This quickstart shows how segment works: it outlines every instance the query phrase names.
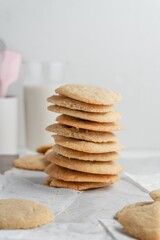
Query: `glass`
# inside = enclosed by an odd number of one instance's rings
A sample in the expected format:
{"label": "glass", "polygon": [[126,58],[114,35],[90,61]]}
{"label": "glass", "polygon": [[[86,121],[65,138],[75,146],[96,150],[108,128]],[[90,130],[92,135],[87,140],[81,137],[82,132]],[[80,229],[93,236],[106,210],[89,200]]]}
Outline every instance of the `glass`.
{"label": "glass", "polygon": [[55,121],[56,114],[48,111],[47,108],[48,105],[47,100],[48,97],[54,94],[54,90],[63,82],[64,62],[29,62],[24,64],[24,102],[25,112],[26,144],[27,148],[34,150],[40,145],[48,144],[53,142],[53,140],[50,133],[45,130],[46,126],[53,124]]}

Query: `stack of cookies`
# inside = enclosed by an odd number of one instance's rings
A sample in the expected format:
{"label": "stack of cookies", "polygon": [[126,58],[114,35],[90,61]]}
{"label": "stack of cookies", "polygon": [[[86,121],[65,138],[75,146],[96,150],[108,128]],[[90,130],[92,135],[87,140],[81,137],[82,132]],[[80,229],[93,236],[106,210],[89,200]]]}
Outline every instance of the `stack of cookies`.
{"label": "stack of cookies", "polygon": [[53,135],[55,142],[52,152],[47,155],[47,160],[51,163],[46,167],[45,171],[49,176],[46,180],[46,184],[55,187],[69,188],[79,190],[83,190],[108,186],[118,181],[119,177],[118,175],[122,170],[121,166],[115,162],[119,157],[117,151],[122,149],[124,146],[117,142],[117,137],[113,132],[122,128],[117,122],[121,117],[120,113],[113,110],[114,105],[121,100],[121,95],[112,91],[91,86],[73,84],[69,84],[60,87],[54,91],[59,95],[54,95],[48,98],[48,101],[53,104],[47,108],[51,111],[62,114],[55,119],[58,123],[48,126],[47,130],[57,135]]}

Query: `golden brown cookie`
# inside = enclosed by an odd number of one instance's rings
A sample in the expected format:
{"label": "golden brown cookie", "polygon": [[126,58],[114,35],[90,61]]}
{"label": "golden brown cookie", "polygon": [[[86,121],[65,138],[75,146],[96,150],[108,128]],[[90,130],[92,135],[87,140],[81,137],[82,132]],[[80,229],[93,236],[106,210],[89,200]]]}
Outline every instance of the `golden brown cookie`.
{"label": "golden brown cookie", "polygon": [[102,88],[92,86],[77,84],[66,84],[68,85],[64,85],[56,89],[55,92],[64,96],[81,101],[87,103],[99,105],[107,105],[114,104],[120,101],[121,99],[121,95],[118,93]]}
{"label": "golden brown cookie", "polygon": [[114,133],[108,132],[100,132],[88,130],[75,128],[76,127],[72,127],[57,123],[58,124],[53,124],[47,127],[46,130],[56,133],[60,135],[73,138],[78,139],[95,142],[100,142],[116,141],[117,139],[116,135]]}
{"label": "golden brown cookie", "polygon": [[119,159],[120,155],[116,152],[101,153],[97,154],[93,153],[87,153],[70,149],[68,148],[63,147],[59,145],[54,145],[52,150],[58,154],[62,155],[69,158],[75,158],[80,160],[89,161],[110,161]]}
{"label": "golden brown cookie", "polygon": [[82,172],[73,170],[59,166],[53,163],[50,163],[45,170],[46,173],[50,176],[57,179],[66,181],[77,182],[101,182],[109,184],[111,184],[117,181],[118,181],[119,177],[118,175],[101,174],[97,174]]}
{"label": "golden brown cookie", "polygon": [[57,154],[54,152],[53,152],[49,154],[48,153],[47,160],[50,162],[60,166],[63,167],[73,170],[84,172],[92,173],[97,174],[107,174],[114,175],[119,173],[122,171],[122,167],[118,164],[112,161],[102,162],[92,161],[84,161],[76,159],[70,159],[61,155]]}
{"label": "golden brown cookie", "polygon": [[46,144],[48,145],[44,145],[37,147],[36,151],[39,153],[45,154],[48,150],[52,148],[53,144]]}
{"label": "golden brown cookie", "polygon": [[53,214],[48,207],[40,203],[33,201],[25,199],[0,199],[0,229],[28,229],[38,227],[42,225],[46,224],[50,222],[54,219],[54,215]]}
{"label": "golden brown cookie", "polygon": [[117,112],[98,113],[90,112],[86,112],[77,110],[73,110],[68,108],[54,105],[50,105],[49,107],[48,105],[48,110],[53,112],[65,114],[70,116],[86,120],[98,122],[114,122],[119,120],[120,118],[121,120],[121,114]]}
{"label": "golden brown cookie", "polygon": [[124,148],[124,146],[116,142],[98,143],[91,142],[87,141],[79,140],[72,138],[70,138],[58,135],[54,135],[54,137],[55,143],[61,146],[71,149],[88,153],[104,153],[116,151],[120,150]]}
{"label": "golden brown cookie", "polygon": [[44,155],[40,154],[36,154],[38,155],[32,155],[24,156],[14,160],[13,162],[13,166],[19,168],[29,170],[36,170],[43,171],[45,168],[45,162]]}
{"label": "golden brown cookie", "polygon": [[105,123],[101,123],[90,121],[80,119],[65,115],[61,115],[56,118],[56,121],[62,124],[64,124],[68,126],[71,126],[76,128],[92,130],[94,131],[109,132],[120,130],[123,128],[122,126],[117,124],[113,122]]}
{"label": "golden brown cookie", "polygon": [[117,219],[123,227],[125,231],[126,232],[130,235],[138,239],[143,240],[159,240],[160,238],[160,204],[159,200],[154,202],[144,202],[127,206],[115,215]]}
{"label": "golden brown cookie", "polygon": [[61,95],[53,95],[47,99],[49,103],[50,102],[55,104],[55,105],[64,107],[69,108],[75,110],[77,110],[89,112],[99,112],[97,113],[104,112],[108,112],[112,110],[113,109],[113,105],[100,105],[90,104],[80,101],[75,100]]}
{"label": "golden brown cookie", "polygon": [[115,214],[114,218],[117,220],[120,218],[124,211],[129,210],[127,209],[132,209],[138,206],[148,205],[147,204],[149,203],[147,202],[136,202],[138,203],[131,204],[124,207],[119,211]]}
{"label": "golden brown cookie", "polygon": [[53,178],[52,177],[52,182],[51,180],[50,186],[54,187],[63,188],[68,188],[81,191],[82,190],[94,189],[99,188],[105,187],[111,185],[106,183],[89,182],[72,182],[60,180]]}

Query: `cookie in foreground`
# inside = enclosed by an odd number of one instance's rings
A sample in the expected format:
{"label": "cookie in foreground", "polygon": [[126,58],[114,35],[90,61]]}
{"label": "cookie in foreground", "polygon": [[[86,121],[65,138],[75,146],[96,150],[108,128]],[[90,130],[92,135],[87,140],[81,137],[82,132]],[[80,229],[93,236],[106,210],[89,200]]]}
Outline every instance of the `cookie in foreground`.
{"label": "cookie in foreground", "polygon": [[28,229],[38,227],[42,225],[50,223],[54,218],[54,215],[48,207],[40,203],[31,200],[23,199],[0,199],[0,229]]}
{"label": "cookie in foreground", "polygon": [[159,199],[160,195],[160,191],[159,190],[155,190],[150,193],[150,196],[156,201],[148,202],[140,202],[126,206],[123,209],[116,213],[115,217],[123,227],[125,232],[134,237],[141,240],[160,240],[160,203]]}

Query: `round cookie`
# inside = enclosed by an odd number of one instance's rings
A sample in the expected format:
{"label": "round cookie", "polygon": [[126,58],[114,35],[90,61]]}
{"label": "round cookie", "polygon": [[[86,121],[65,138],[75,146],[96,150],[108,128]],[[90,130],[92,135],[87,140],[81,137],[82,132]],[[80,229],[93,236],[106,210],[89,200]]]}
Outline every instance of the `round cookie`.
{"label": "round cookie", "polygon": [[92,86],[77,84],[66,84],[68,85],[64,85],[56,89],[55,92],[64,96],[78,100],[84,102],[92,104],[101,105],[107,105],[114,104],[120,101],[121,99],[121,95],[118,93],[102,88]]}
{"label": "round cookie", "polygon": [[84,161],[76,159],[70,159],[56,153],[52,152],[47,156],[47,160],[50,162],[62,167],[68,168],[69,169],[78,171],[82,172],[98,174],[102,174],[115,175],[121,172],[122,171],[122,167],[118,164],[112,161],[104,162],[96,162]]}
{"label": "round cookie", "polygon": [[46,173],[50,176],[57,179],[65,181],[78,182],[101,182],[109,184],[111,184],[115,182],[119,179],[118,175],[97,174],[88,173],[76,171],[62,167],[59,166],[55,164],[51,163],[45,170]]}
{"label": "round cookie", "polygon": [[76,159],[70,159],[54,152],[52,152],[47,156],[47,160],[52,163],[56,163],[55,164],[72,170],[76,170],[78,171],[91,173],[100,174],[107,174],[114,175],[120,173],[122,169],[122,167],[118,164],[112,161],[102,162],[93,161],[92,163],[89,161],[84,161]]}
{"label": "round cookie", "polygon": [[47,206],[43,205],[40,203],[34,201],[23,199],[0,199],[0,229],[28,229],[38,227],[42,225],[46,224],[50,222],[54,219],[54,215],[53,214]]}
{"label": "round cookie", "polygon": [[60,180],[53,178],[52,177],[52,182],[51,180],[50,186],[54,187],[63,188],[67,188],[81,191],[82,190],[95,189],[105,187],[111,185],[106,183],[89,182],[72,182]]}
{"label": "round cookie", "polygon": [[117,139],[116,135],[110,132],[97,132],[89,130],[82,129],[78,129],[74,127],[67,126],[62,124],[57,124],[59,123],[55,124],[54,124],[47,127],[46,130],[56,133],[60,135],[77,139],[89,141],[98,142],[102,143],[100,142],[116,141]]}
{"label": "round cookie", "polygon": [[74,139],[75,138],[70,138],[58,135],[54,135],[54,137],[55,143],[64,147],[79,151],[85,152],[88,153],[105,153],[119,150],[123,149],[123,145],[120,144],[116,142],[98,143],[86,141]]}
{"label": "round cookie", "polygon": [[121,114],[117,112],[98,113],[90,112],[86,112],[77,110],[73,110],[68,108],[54,105],[50,105],[49,107],[48,105],[48,110],[53,112],[65,114],[70,116],[86,120],[98,122],[114,122],[120,119],[121,119]]}
{"label": "round cookie", "polygon": [[84,120],[69,116],[65,115],[61,115],[56,118],[56,121],[62,124],[64,124],[68,126],[74,126],[72,127],[83,129],[97,131],[106,132],[110,132],[120,130],[124,128],[122,126],[117,124],[113,122],[105,123],[101,123],[90,121]]}
{"label": "round cookie", "polygon": [[116,218],[122,226],[124,230],[127,234],[135,239],[146,240],[159,240],[160,238],[160,204],[159,200],[154,202],[141,202],[134,204],[133,204],[126,206],[116,214]]}
{"label": "round cookie", "polygon": [[37,147],[36,151],[39,153],[45,154],[48,150],[52,148],[53,144],[46,144],[48,145],[44,145]]}
{"label": "round cookie", "polygon": [[85,161],[110,161],[119,159],[120,155],[116,152],[101,153],[97,154],[91,153],[87,153],[66,148],[56,144],[56,145],[53,146],[53,151],[57,153],[58,154],[62,155],[69,158],[74,158]]}
{"label": "round cookie", "polygon": [[77,110],[89,112],[95,112],[99,113],[104,112],[108,112],[112,110],[113,109],[113,105],[100,105],[90,104],[80,101],[75,100],[61,95],[53,95],[47,99],[49,103],[50,102],[55,104],[55,105],[64,107],[69,108],[75,110]]}
{"label": "round cookie", "polygon": [[24,156],[14,160],[13,162],[13,166],[19,168],[29,170],[35,170],[42,171],[44,170],[46,165],[45,164],[45,160],[44,155],[40,154],[36,154],[38,155],[32,155]]}

